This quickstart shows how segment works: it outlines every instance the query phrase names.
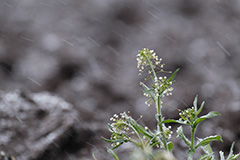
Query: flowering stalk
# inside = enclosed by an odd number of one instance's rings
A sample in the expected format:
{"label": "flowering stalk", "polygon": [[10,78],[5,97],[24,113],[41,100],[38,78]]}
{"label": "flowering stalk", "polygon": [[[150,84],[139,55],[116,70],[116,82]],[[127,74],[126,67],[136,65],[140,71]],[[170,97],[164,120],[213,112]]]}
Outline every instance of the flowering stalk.
{"label": "flowering stalk", "polygon": [[157,110],[156,119],[158,123],[157,129],[157,133],[159,137],[159,138],[162,142],[162,146],[161,147],[165,150],[170,151],[171,149],[168,144],[170,144],[169,139],[167,135],[171,135],[171,131],[167,132],[168,131],[164,123],[163,124],[164,119],[162,115],[162,110],[161,112],[162,106],[162,100],[161,100],[166,94],[167,96],[173,94],[170,92],[174,89],[173,88],[169,86],[173,83],[173,79],[175,75],[178,70],[174,72],[172,76],[168,80],[166,76],[162,77],[158,77],[156,71],[159,70],[159,72],[164,72],[163,68],[164,64],[161,64],[162,59],[158,57],[154,51],[145,48],[142,50],[140,50],[138,56],[137,54],[137,59],[138,63],[137,68],[138,68],[140,73],[138,74],[140,75],[142,74],[144,69],[148,67],[148,76],[152,79],[153,85],[152,83],[152,88],[150,88],[142,82],[143,83],[140,83],[143,87],[145,89],[144,94],[146,97],[151,98],[145,103],[149,105],[149,106],[154,102],[155,102],[156,112]]}

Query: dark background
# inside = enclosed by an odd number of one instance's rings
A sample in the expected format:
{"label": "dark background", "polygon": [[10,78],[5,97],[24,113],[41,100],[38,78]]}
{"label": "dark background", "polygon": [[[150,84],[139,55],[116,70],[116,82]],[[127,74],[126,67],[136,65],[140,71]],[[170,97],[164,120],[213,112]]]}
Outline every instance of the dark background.
{"label": "dark background", "polygon": [[[239,125],[240,119],[239,115],[240,111],[240,80],[240,2],[235,0],[194,0],[130,0],[124,0],[118,1],[108,0],[0,0],[0,87],[3,92],[7,92],[15,90],[26,91],[36,93],[46,91],[61,97],[74,106],[74,111],[76,111],[81,122],[74,124],[80,126],[86,123],[92,135],[85,141],[71,152],[63,159],[84,159],[91,158],[91,152],[95,151],[99,157],[105,154],[103,150],[108,145],[99,138],[103,136],[108,136],[106,125],[112,114],[130,110],[134,118],[139,118],[143,114],[142,123],[154,127],[155,123],[154,114],[154,107],[149,108],[143,103],[146,99],[142,96],[139,81],[143,80],[138,75],[136,57],[137,51],[145,47],[154,50],[166,65],[165,70],[181,69],[177,76],[174,86],[173,96],[163,99],[166,104],[182,109],[191,106],[195,95],[199,96],[200,104],[202,100],[206,101],[204,113],[213,110],[220,112],[222,116],[209,121],[199,128],[198,136],[202,137],[214,134],[221,134],[225,143],[212,143],[217,154],[218,150],[229,151],[232,141],[236,142],[234,150],[240,152],[240,129]],[[165,106],[164,111],[165,117],[178,119],[178,113],[176,109]],[[172,139],[177,143],[175,150],[176,157],[180,158],[183,154],[182,149],[177,149],[184,146],[179,139]],[[2,143],[6,151],[15,154],[6,144]],[[74,133],[80,137],[85,137],[78,133]],[[42,121],[37,119],[31,119],[35,121]],[[53,159],[61,159],[60,156]]]}

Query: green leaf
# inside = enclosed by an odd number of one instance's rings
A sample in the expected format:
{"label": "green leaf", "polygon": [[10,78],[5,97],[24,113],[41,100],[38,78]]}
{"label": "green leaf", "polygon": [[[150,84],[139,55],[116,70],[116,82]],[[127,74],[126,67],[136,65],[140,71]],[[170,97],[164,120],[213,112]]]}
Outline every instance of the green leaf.
{"label": "green leaf", "polygon": [[168,78],[162,87],[161,85],[161,88],[159,92],[160,97],[162,97],[164,93],[164,92],[172,83],[169,82],[174,82],[173,79],[175,78],[176,74],[180,69],[178,68],[171,76],[169,79]]}
{"label": "green leaf", "polygon": [[[149,138],[150,140],[150,145],[153,146],[154,146],[160,143],[156,138],[156,137],[153,133],[149,132],[143,127],[137,123],[134,119],[130,118],[128,119],[130,120],[128,120],[130,124],[130,125],[134,130],[136,133],[137,134],[140,136],[140,133]],[[139,145],[137,145],[134,143],[137,147]]]}
{"label": "green leaf", "polygon": [[179,126],[177,130],[178,136],[179,137],[184,140],[185,143],[190,149],[191,143],[186,137],[183,132],[182,126],[180,126],[180,128]]}
{"label": "green leaf", "polygon": [[233,154],[233,150],[235,142],[233,142],[231,146],[229,156],[228,155],[227,160],[237,160],[235,159],[240,158],[240,153],[239,153],[236,155]]}
{"label": "green leaf", "polygon": [[188,124],[184,121],[176,120],[170,119],[166,119],[168,120],[164,120],[163,123],[176,123],[186,125]]}
{"label": "green leaf", "polygon": [[201,156],[198,160],[216,160],[216,156],[215,158],[214,153],[210,145],[208,143],[207,145],[201,146],[201,147],[205,153],[205,154]]}
{"label": "green leaf", "polygon": [[153,142],[151,145],[150,143],[150,147],[156,146],[157,145],[161,143],[158,141]]}
{"label": "green leaf", "polygon": [[113,140],[105,138],[106,137],[101,137],[103,140],[109,143],[112,143]]}
{"label": "green leaf", "polygon": [[229,156],[228,154],[227,160],[233,155],[233,150],[235,142],[233,142],[230,149]]}
{"label": "green leaf", "polygon": [[129,118],[128,121],[130,123],[129,127],[130,126],[139,137],[140,133],[139,126],[141,125],[137,124],[137,123],[133,118]]}
{"label": "green leaf", "polygon": [[[208,143],[207,145],[201,146],[201,147],[206,154],[213,154],[213,151],[210,145]],[[202,139],[201,138],[201,140],[202,140]],[[200,140],[199,139],[199,141],[200,141]]]}
{"label": "green leaf", "polygon": [[210,112],[206,115],[202,116],[194,121],[193,126],[195,129],[199,123],[207,119],[212,118],[216,116],[221,115],[220,113],[213,111]]}
{"label": "green leaf", "polygon": [[112,155],[112,156],[115,160],[119,160],[118,156],[116,154],[112,149],[108,148],[107,150],[110,155]]}
{"label": "green leaf", "polygon": [[113,133],[113,128],[108,122],[108,129],[110,133]]}
{"label": "green leaf", "polygon": [[124,143],[122,142],[117,145],[111,148],[114,149],[115,149],[119,147]]}
{"label": "green leaf", "polygon": [[152,138],[155,136],[149,132],[144,129],[146,128],[144,128],[138,124],[137,125],[139,130],[142,134],[151,139]]}
{"label": "green leaf", "polygon": [[179,67],[171,76],[167,81],[168,82],[173,81],[174,77],[175,79],[176,74],[180,69]]}
{"label": "green leaf", "polygon": [[103,137],[102,138],[103,140],[109,143],[116,143],[114,144],[120,143],[111,149],[115,149],[122,145],[124,143],[129,141],[125,139],[117,139],[115,140],[107,139]]}
{"label": "green leaf", "polygon": [[216,160],[213,156],[213,154],[205,154],[201,156],[198,160]]}
{"label": "green leaf", "polygon": [[[231,156],[229,160],[237,160],[237,158],[240,158],[240,153],[239,153],[236,155]],[[227,158],[227,160],[228,160],[228,159]]]}
{"label": "green leaf", "polygon": [[143,93],[147,93],[154,92],[154,89],[151,89],[143,91]]}
{"label": "green leaf", "polygon": [[196,149],[200,146],[203,146],[208,144],[212,141],[218,141],[223,142],[223,141],[220,135],[216,135],[214,136],[210,136],[200,140],[196,145],[194,148]]}
{"label": "green leaf", "polygon": [[199,109],[196,113],[196,116],[200,114],[202,110],[205,103],[204,101],[203,101]]}
{"label": "green leaf", "polygon": [[96,160],[97,160],[96,155],[95,157],[95,152],[93,152],[92,155],[93,159]]}
{"label": "green leaf", "polygon": [[170,152],[172,152],[173,148],[173,143],[172,142],[168,142],[168,144],[167,144]]}
{"label": "green leaf", "polygon": [[197,108],[198,95],[196,95],[193,103],[195,111],[196,113],[198,109]]}
{"label": "green leaf", "polygon": [[144,88],[145,92],[144,90],[145,93],[149,93],[153,101],[154,100],[155,102],[156,98],[156,97],[153,91],[155,90],[149,88],[148,86],[141,82],[140,81],[140,85]]}
{"label": "green leaf", "polygon": [[135,120],[131,119],[128,119],[131,121],[129,121],[132,126],[134,126],[134,128],[139,132],[137,133],[141,133],[147,137],[151,139],[152,138],[155,136],[146,130],[145,129],[145,128],[138,124]]}
{"label": "green leaf", "polygon": [[225,160],[224,156],[224,152],[221,151],[219,152],[220,156],[220,160]]}

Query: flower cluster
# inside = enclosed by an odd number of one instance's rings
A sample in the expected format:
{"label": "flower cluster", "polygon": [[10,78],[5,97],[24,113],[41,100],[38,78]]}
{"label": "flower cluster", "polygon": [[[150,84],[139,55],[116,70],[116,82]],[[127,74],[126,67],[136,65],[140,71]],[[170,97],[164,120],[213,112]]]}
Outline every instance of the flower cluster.
{"label": "flower cluster", "polygon": [[150,74],[154,71],[151,70],[154,69],[158,67],[160,67],[160,69],[161,71],[164,66],[164,64],[161,64],[162,58],[159,58],[154,51],[155,50],[150,50],[146,48],[145,47],[142,51],[141,49],[137,55],[137,63],[138,61],[137,67],[139,70],[139,75],[141,75],[146,67],[150,67],[152,69],[148,70],[148,74]]}
{"label": "flower cluster", "polygon": [[148,75],[145,79],[144,81],[147,81],[148,79],[152,79],[152,83],[151,88],[149,88],[142,82],[139,84],[143,86],[145,90],[143,94],[144,94],[145,97],[150,98],[144,103],[149,106],[150,106],[160,98],[160,99],[166,96],[172,95],[172,91],[173,89],[171,86],[173,82],[172,79],[169,79],[165,76],[158,76],[157,73],[160,72],[166,72],[163,70],[164,64],[160,63],[162,62],[162,58],[159,58],[153,50],[151,50],[144,48],[142,51],[141,49],[137,55],[137,67],[139,70],[139,74],[140,76],[143,72],[145,68],[148,68]]}
{"label": "flower cluster", "polygon": [[125,112],[121,113],[119,115],[115,114],[110,119],[112,122],[109,126],[110,131],[112,134],[110,139],[112,140],[112,147],[116,147],[121,145],[123,142],[127,142],[131,140],[131,135],[135,134],[134,133],[132,129],[131,130],[128,120],[132,117]]}
{"label": "flower cluster", "polygon": [[[164,148],[163,138],[164,139],[165,138],[169,140],[170,140],[171,136],[172,136],[173,132],[171,129],[171,126],[166,127],[165,125],[161,126],[163,127],[163,130],[161,131],[157,131],[157,134],[161,137],[157,138],[160,139],[158,141],[160,142],[156,145],[159,149],[160,146],[160,148]],[[166,136],[163,136],[164,135]]]}
{"label": "flower cluster", "polygon": [[173,132],[171,130],[171,126],[167,126],[169,127],[164,127],[164,131],[166,136],[167,136],[168,139],[170,139]]}
{"label": "flower cluster", "polygon": [[172,81],[168,81],[167,77],[165,76],[163,77],[158,77],[157,79],[157,76],[154,80],[154,84],[153,86],[156,96],[161,96],[161,98],[165,97],[165,95],[167,96],[172,95],[173,87],[170,87],[171,84],[172,86]]}
{"label": "flower cluster", "polygon": [[[109,119],[113,122],[112,123],[108,125],[111,135],[110,139],[103,139],[106,141],[110,143],[114,149],[125,143],[129,142],[134,144],[136,146],[143,149],[146,145],[157,146],[158,146],[159,143],[161,147],[162,146],[161,142],[157,137],[147,126],[143,127],[135,120],[125,112],[118,114],[114,114],[112,118]],[[168,137],[170,133],[171,134],[170,128],[165,128],[164,133],[166,132],[166,134]]]}
{"label": "flower cluster", "polygon": [[187,123],[190,124],[192,123],[195,112],[195,111],[194,107],[190,108],[189,108],[179,113],[179,116],[182,117],[178,120],[183,121]]}
{"label": "flower cluster", "polygon": [[[166,76],[162,77],[154,78],[154,84],[152,85],[152,89],[147,92],[144,92],[143,95],[148,98],[150,98],[144,103],[149,106],[150,106],[156,101],[157,97],[164,98],[165,96],[169,96],[172,95],[173,87],[171,87],[171,86],[173,82],[174,81],[169,81]],[[153,92],[150,92],[151,91]]]}

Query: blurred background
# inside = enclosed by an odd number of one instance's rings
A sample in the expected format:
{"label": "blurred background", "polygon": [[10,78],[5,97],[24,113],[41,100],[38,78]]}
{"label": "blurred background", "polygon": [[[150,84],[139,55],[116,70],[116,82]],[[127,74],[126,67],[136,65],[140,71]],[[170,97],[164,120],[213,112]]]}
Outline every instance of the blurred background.
{"label": "blurred background", "polygon": [[[184,109],[191,106],[195,95],[199,95],[199,105],[204,99],[205,103],[204,113],[214,110],[220,112],[221,116],[208,121],[198,128],[198,137],[204,137],[213,134],[221,134],[225,143],[217,142],[213,144],[216,153],[221,150],[228,152],[233,141],[235,141],[235,152],[240,152],[240,80],[240,2],[235,0],[214,0],[210,1],[204,0],[199,1],[185,0],[124,0],[118,1],[108,0],[0,0],[0,86],[1,90],[0,115],[0,148],[4,151],[15,156],[20,160],[65,160],[92,159],[90,154],[94,151],[99,159],[110,159],[105,152],[106,143],[102,141],[101,136],[108,137],[107,124],[112,114],[130,110],[132,116],[137,119],[142,115],[141,124],[151,126],[154,130],[155,122],[155,107],[147,107],[144,103],[146,99],[142,95],[139,83],[142,79],[138,74],[136,56],[138,50],[145,48],[154,49],[166,65],[165,70],[173,70],[180,68],[174,87],[173,96],[164,99],[164,115],[169,118],[178,119],[178,112],[174,107]],[[174,153],[178,159],[185,156],[186,148],[180,139],[172,139],[176,143]],[[177,124],[172,130],[176,131]],[[124,146],[120,151],[124,152]]]}

